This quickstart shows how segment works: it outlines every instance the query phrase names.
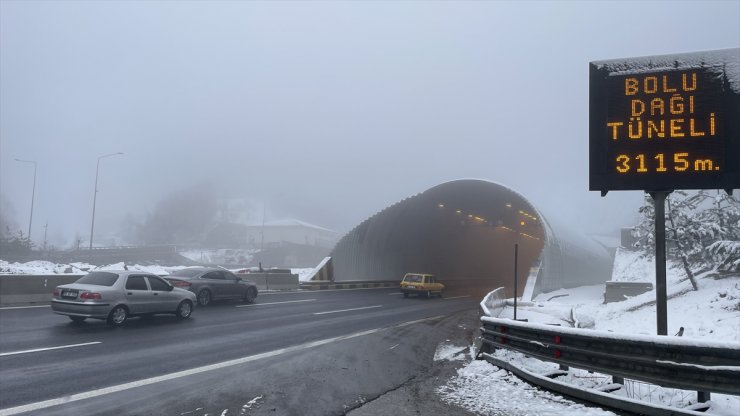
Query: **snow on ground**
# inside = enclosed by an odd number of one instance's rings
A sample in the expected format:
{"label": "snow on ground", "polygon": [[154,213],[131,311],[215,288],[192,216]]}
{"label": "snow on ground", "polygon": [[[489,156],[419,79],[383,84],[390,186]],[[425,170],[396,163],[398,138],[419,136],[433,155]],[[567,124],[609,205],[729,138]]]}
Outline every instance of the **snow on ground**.
{"label": "snow on ground", "polygon": [[[631,281],[654,282],[655,270],[655,263],[654,258],[645,258],[640,251],[632,251],[619,247],[615,255],[615,259],[612,274],[611,281]],[[679,265],[677,263],[669,260],[667,266],[670,269],[668,273],[675,272],[675,268]]]}
{"label": "snow on ground", "polygon": [[[612,394],[619,396],[651,403],[683,408],[696,403],[696,392],[669,388],[663,388],[632,380],[625,380],[624,388],[614,392]],[[531,372],[543,374],[560,369],[556,363],[544,362],[517,352],[506,350],[497,350],[492,354],[497,358],[514,364]],[[612,383],[612,376],[571,368],[567,376],[558,377],[557,380],[584,389],[590,389],[607,386]],[[707,414],[725,416],[736,415],[740,407],[740,398],[728,395],[712,394],[710,403],[711,407]],[[507,372],[489,364],[484,360],[478,360],[489,367],[489,373],[506,373],[512,378],[519,379]],[[486,367],[474,362],[467,367]],[[578,410],[577,414],[588,414]],[[552,413],[556,414],[568,414],[566,413]]]}
{"label": "snow on ground", "polygon": [[124,264],[123,262],[101,266],[97,266],[86,263],[76,262],[68,264],[59,264],[47,261],[32,261],[24,263],[10,263],[6,261],[0,260],[0,275],[5,274],[49,275],[58,274],[63,274],[82,275],[91,271],[106,270],[124,270],[124,265],[130,270],[146,272],[163,275],[188,267],[189,266],[177,266],[167,267],[155,265]]}
{"label": "snow on ground", "polygon": [[466,346],[458,346],[450,343],[450,340],[446,340],[446,342],[439,344],[435,352],[434,361],[439,361],[443,360],[454,361],[462,360],[466,359],[465,351],[469,348]]}
{"label": "snow on ground", "polygon": [[[474,360],[459,370],[457,375],[437,391],[444,400],[481,414],[542,415],[609,415],[613,413],[580,405],[531,386],[513,375],[482,360]],[[525,318],[533,322],[634,334],[656,334],[655,290],[618,302],[603,304],[604,284],[555,291],[538,295],[532,303],[523,303],[517,307],[517,319]],[[716,280],[713,272],[697,275],[699,290],[694,292],[680,264],[670,261],[667,267],[669,335],[673,336],[680,327],[684,327],[683,337],[721,341],[740,342],[740,276],[731,276]],[[696,393],[677,389],[663,388],[631,380],[625,380],[624,387],[613,394],[664,405],[684,407],[696,402]],[[644,258],[638,253],[620,249],[615,259],[612,281],[642,281],[654,283],[655,264],[653,259]],[[495,357],[540,374],[559,368],[556,364],[545,362],[508,350],[496,350]],[[557,379],[584,388],[592,388],[611,384],[611,376],[571,368],[570,374]],[[712,393],[708,414],[727,416],[740,414],[740,397]],[[513,318],[513,308],[508,305],[501,313],[501,318]],[[501,397],[506,397],[514,400],[496,400]]]}
{"label": "snow on ground", "polygon": [[250,263],[254,255],[260,250],[252,249],[198,249],[194,250],[188,250],[180,251],[177,253],[195,262],[206,264],[232,264],[230,265],[246,264]]}
{"label": "snow on ground", "polygon": [[[24,263],[10,263],[6,261],[0,260],[0,275],[9,274],[44,275],[62,274],[83,275],[91,271],[102,270],[124,270],[124,265],[130,270],[146,272],[161,275],[166,275],[190,266],[168,266],[129,264],[122,262],[101,266],[97,266],[86,263],[77,262],[68,264],[58,264],[47,261],[32,261]],[[312,274],[315,268],[294,268],[290,272],[299,276],[299,281],[306,281]]]}
{"label": "snow on ground", "polygon": [[[679,262],[669,261],[667,266],[668,318],[669,336],[677,333],[680,327],[684,327],[683,337],[740,342],[740,276],[732,276],[716,280],[714,272],[706,272],[695,276],[700,290],[694,292]],[[573,326],[620,332],[651,335],[656,333],[656,308],[654,303],[656,295],[654,290],[630,298],[624,301],[603,304],[604,285],[594,285],[539,294],[534,300],[535,306],[520,308],[517,318],[528,318],[532,321],[546,323],[560,323],[553,320],[569,322]],[[638,253],[620,249],[615,259],[613,280],[654,282],[654,260],[641,257]],[[500,317],[512,317],[512,310],[507,307]]]}
{"label": "snow on ground", "polygon": [[[706,277],[698,279],[699,290],[694,292],[688,282],[677,283],[669,287],[668,293],[683,293],[668,300],[667,319],[669,336],[675,334],[684,327],[683,337],[713,340],[740,342],[740,277],[735,276],[717,280]],[[593,318],[596,329],[641,334],[656,334],[656,305],[647,305],[655,299],[655,292],[651,291],[622,302],[617,302],[604,305],[589,305],[578,308],[578,314]]]}
{"label": "snow on ground", "polygon": [[588,407],[534,387],[505,370],[499,369],[482,360],[475,360],[459,369],[456,376],[436,391],[445,402],[458,405],[478,414],[537,416],[537,415],[550,416],[561,415],[565,416],[578,415],[614,415],[614,413],[597,408]]}
{"label": "snow on ground", "polygon": [[292,270],[291,268],[291,273],[296,274],[298,275],[299,279],[300,282],[307,281],[312,276],[313,276],[315,268],[293,268]]}

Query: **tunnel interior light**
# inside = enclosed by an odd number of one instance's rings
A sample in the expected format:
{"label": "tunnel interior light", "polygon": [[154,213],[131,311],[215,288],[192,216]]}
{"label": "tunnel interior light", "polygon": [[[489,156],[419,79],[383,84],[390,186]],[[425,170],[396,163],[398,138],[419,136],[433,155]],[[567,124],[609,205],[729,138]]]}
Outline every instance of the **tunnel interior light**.
{"label": "tunnel interior light", "polygon": [[468,214],[469,219],[470,218],[473,218],[473,215],[472,214]]}
{"label": "tunnel interior light", "polygon": [[458,209],[455,211],[457,214],[461,214],[462,212],[462,211]]}
{"label": "tunnel interior light", "polygon": [[506,205],[507,208],[512,208],[512,204],[508,203]]}
{"label": "tunnel interior light", "polygon": [[438,206],[439,208],[443,208],[446,206],[442,203],[439,203]]}
{"label": "tunnel interior light", "polygon": [[522,226],[526,225],[526,222],[524,221],[520,221],[520,225]]}
{"label": "tunnel interior light", "polygon": [[522,210],[519,210],[519,213],[524,216],[532,220],[536,221],[537,219],[536,217],[529,213]]}

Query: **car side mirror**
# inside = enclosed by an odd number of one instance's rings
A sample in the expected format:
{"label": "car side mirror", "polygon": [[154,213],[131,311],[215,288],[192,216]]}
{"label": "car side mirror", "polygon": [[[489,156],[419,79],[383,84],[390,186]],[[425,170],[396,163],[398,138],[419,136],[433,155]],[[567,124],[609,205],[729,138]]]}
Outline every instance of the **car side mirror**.
{"label": "car side mirror", "polygon": [[168,285],[168,290],[166,291],[170,292],[174,290],[174,286],[170,285],[169,287]]}
{"label": "car side mirror", "polygon": [[243,279],[241,277],[237,276],[236,279],[236,281],[242,281]]}

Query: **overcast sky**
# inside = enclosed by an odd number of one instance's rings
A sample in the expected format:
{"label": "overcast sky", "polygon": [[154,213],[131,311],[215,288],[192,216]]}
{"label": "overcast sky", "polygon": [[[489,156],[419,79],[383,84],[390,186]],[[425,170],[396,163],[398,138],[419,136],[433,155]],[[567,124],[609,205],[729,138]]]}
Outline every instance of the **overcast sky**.
{"label": "overcast sky", "polygon": [[587,232],[605,232],[633,224],[643,195],[637,191],[613,192],[604,198],[588,189],[588,63],[593,60],[740,47],[740,1],[608,2],[201,2],[1,1],[0,11],[0,193],[10,206],[2,214],[27,229],[34,168],[13,158],[38,161],[33,239],[43,239],[43,225],[48,219],[50,236],[60,242],[89,233],[97,156],[122,151],[125,155],[102,159],[96,222],[102,233],[113,230],[126,214],[143,215],[162,195],[197,184],[209,184],[225,197],[247,197],[267,201],[269,218],[293,217],[344,232],[388,205],[447,180],[479,177],[511,186],[552,217],[575,224]]}

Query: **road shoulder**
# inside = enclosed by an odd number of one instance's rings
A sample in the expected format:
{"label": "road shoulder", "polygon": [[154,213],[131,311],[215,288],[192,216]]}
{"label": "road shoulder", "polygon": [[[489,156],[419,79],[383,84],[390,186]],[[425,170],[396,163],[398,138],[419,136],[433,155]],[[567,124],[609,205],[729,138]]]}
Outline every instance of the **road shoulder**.
{"label": "road shoulder", "polygon": [[455,357],[465,359],[446,359],[439,357],[433,358],[429,367],[423,370],[403,384],[365,403],[361,404],[346,414],[349,416],[375,416],[390,415],[399,416],[424,415],[471,416],[476,414],[455,405],[444,402],[438,394],[437,389],[447,383],[449,379],[456,375],[458,369],[465,365],[470,359],[470,352],[469,348],[473,343],[478,324],[477,311],[469,311],[455,315],[459,320],[457,324],[447,325],[451,328],[438,345],[437,351],[446,346],[455,345],[464,349]]}

